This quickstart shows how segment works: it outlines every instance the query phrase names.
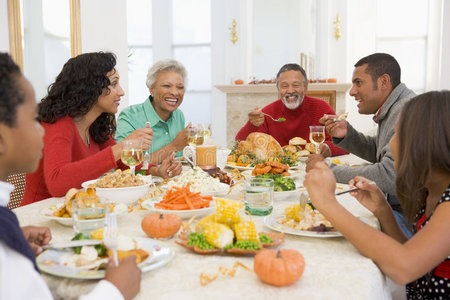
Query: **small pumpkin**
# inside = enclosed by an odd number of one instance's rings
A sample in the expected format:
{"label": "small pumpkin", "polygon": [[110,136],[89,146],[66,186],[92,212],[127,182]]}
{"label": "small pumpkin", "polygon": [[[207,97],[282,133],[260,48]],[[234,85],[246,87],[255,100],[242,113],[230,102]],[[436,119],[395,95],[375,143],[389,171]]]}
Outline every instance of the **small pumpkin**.
{"label": "small pumpkin", "polygon": [[276,251],[275,250],[263,249],[254,257],[254,270],[257,275],[263,282],[276,286],[287,286],[292,284],[298,280],[302,276],[305,266],[305,261],[303,255],[296,250],[290,249],[284,249]]}
{"label": "small pumpkin", "polygon": [[154,238],[168,238],[172,236],[177,233],[181,225],[182,221],[178,215],[174,214],[163,214],[153,213],[144,217],[141,223],[141,226],[143,230],[149,237]]}

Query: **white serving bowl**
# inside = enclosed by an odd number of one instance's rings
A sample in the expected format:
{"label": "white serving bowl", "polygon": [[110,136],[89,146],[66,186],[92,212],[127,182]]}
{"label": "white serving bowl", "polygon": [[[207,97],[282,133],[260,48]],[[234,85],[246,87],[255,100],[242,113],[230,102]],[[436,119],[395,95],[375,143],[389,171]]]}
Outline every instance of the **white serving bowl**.
{"label": "white serving bowl", "polygon": [[[148,191],[151,183],[147,183],[139,186],[130,187],[110,188],[95,188],[97,196],[101,198],[105,198],[112,202],[119,203],[123,203],[127,205],[131,205],[136,204],[137,200],[144,197]],[[86,189],[89,185],[93,184],[98,180],[90,180],[82,183],[82,187]]]}

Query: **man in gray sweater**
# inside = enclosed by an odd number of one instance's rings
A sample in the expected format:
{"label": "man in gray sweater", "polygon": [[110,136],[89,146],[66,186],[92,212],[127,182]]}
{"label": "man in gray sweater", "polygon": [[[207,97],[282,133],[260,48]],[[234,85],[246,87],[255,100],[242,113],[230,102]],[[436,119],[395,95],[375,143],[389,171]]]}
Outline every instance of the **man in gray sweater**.
{"label": "man in gray sweater", "polygon": [[[355,167],[332,165],[331,168],[336,177],[337,182],[346,183],[356,176],[362,176],[375,181],[379,188],[386,193],[389,202],[394,210],[402,212],[396,196],[395,181],[396,176],[393,164],[393,159],[389,144],[391,138],[394,132],[394,125],[403,106],[409,99],[415,96],[414,92],[400,82],[401,71],[398,63],[392,55],[381,53],[375,53],[359,60],[355,65],[352,80],[353,85],[350,91],[350,95],[356,98],[359,114],[374,114],[373,120],[378,124],[377,136],[367,136],[357,131],[345,120],[335,120],[336,116],[324,115],[319,121],[325,125],[328,132],[333,138],[333,144],[372,163],[371,165]],[[308,163],[312,163],[313,157]]]}

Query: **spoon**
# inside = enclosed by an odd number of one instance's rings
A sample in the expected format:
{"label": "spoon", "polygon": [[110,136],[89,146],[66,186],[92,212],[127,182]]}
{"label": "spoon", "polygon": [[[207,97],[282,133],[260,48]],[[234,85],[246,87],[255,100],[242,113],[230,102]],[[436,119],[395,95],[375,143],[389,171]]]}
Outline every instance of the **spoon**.
{"label": "spoon", "polygon": [[272,116],[265,113],[261,112],[262,114],[267,116],[273,120],[273,121],[278,122],[283,122],[287,120],[283,117],[277,118],[279,119],[274,119]]}

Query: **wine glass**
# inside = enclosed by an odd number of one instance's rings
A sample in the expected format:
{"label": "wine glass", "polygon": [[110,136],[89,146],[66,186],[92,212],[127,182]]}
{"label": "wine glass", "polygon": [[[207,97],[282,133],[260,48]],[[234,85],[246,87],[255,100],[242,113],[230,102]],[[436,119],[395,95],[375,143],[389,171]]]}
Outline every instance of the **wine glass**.
{"label": "wine glass", "polygon": [[121,155],[121,161],[126,165],[130,167],[131,174],[135,176],[135,167],[141,163],[142,163],[143,159],[143,155],[142,142],[138,140],[124,140],[123,143],[123,149]]}
{"label": "wine glass", "polygon": [[203,133],[201,129],[196,127],[197,126],[193,126],[188,128],[188,142],[191,147],[194,147],[198,145],[202,145],[204,140],[203,137]]}
{"label": "wine glass", "polygon": [[310,142],[312,142],[315,146],[315,150],[316,154],[320,154],[319,149],[319,145],[323,143],[325,140],[325,126],[309,126],[310,130]]}
{"label": "wine glass", "polygon": [[209,124],[201,124],[200,123],[199,128],[202,132],[203,138],[205,140],[211,137],[211,125]]}

